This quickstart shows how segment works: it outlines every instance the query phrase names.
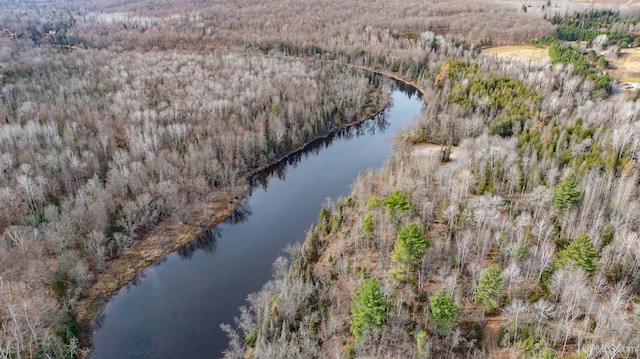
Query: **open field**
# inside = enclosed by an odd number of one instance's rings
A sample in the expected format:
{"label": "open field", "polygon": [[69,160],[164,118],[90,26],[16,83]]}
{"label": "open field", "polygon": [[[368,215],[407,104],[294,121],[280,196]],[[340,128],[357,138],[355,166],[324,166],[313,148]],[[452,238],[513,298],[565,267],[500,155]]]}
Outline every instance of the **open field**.
{"label": "open field", "polygon": [[548,57],[548,48],[539,47],[528,45],[509,45],[505,46],[492,47],[482,50],[485,52],[491,54],[498,54],[503,55],[509,57],[518,57],[531,59],[533,61],[538,61]]}
{"label": "open field", "polygon": [[629,48],[621,50],[621,55],[618,59],[611,61],[611,68],[610,74],[622,82],[640,82],[640,48]]}

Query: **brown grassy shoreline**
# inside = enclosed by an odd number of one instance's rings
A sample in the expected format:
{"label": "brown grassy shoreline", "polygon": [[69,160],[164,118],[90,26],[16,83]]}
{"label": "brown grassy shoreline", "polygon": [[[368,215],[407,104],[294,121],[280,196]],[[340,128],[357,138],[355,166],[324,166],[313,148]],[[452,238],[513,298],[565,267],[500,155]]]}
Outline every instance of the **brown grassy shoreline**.
{"label": "brown grassy shoreline", "polygon": [[97,274],[87,296],[79,302],[74,310],[80,329],[80,339],[85,346],[91,346],[91,337],[95,324],[95,319],[108,301],[109,297],[133,280],[141,270],[150,266],[183,247],[195,239],[197,235],[218,225],[228,218],[249,189],[247,184],[236,186],[230,191],[230,195],[220,188],[212,193],[212,199],[206,207],[195,210],[184,224],[172,216],[164,219],[144,235],[142,239],[138,240],[132,248],[118,258],[109,262],[103,272]]}

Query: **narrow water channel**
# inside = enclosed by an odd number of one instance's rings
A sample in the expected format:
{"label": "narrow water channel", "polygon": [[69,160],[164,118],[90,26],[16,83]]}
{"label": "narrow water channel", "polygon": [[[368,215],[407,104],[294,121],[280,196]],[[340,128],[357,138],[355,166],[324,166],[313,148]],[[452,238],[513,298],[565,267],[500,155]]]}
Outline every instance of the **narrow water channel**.
{"label": "narrow water channel", "polygon": [[112,296],[98,320],[99,326],[93,335],[94,351],[92,359],[113,358],[218,358],[227,345],[227,338],[218,326],[222,323],[232,323],[247,295],[258,290],[271,277],[271,265],[287,244],[303,240],[307,229],[316,221],[321,205],[327,198],[336,198],[349,192],[349,187],[359,173],[369,168],[378,168],[391,155],[393,144],[389,141],[421,111],[422,101],[415,89],[397,84],[391,89],[392,105],[379,116],[313,144],[308,150],[295,155],[253,179],[255,185],[239,210],[231,219],[201,236],[182,250],[170,255],[163,261],[143,271],[138,278]]}

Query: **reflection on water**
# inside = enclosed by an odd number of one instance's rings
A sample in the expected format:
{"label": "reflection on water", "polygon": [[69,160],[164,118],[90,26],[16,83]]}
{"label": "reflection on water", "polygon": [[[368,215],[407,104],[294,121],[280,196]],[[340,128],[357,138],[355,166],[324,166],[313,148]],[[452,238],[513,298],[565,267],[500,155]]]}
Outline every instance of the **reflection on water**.
{"label": "reflection on water", "polygon": [[247,196],[240,201],[229,217],[224,223],[232,225],[242,223],[248,220],[250,215],[252,215],[252,211],[250,206],[249,197]]}
{"label": "reflection on water", "polygon": [[394,81],[395,85],[396,88],[406,95],[410,99],[416,96],[420,98],[421,96],[420,92],[414,87],[410,85],[398,81]]}
{"label": "reflection on water", "polygon": [[370,119],[332,133],[326,137],[315,140],[308,145],[302,150],[288,156],[281,161],[268,167],[252,176],[249,180],[251,190],[258,188],[265,190],[268,188],[269,179],[274,178],[282,180],[286,180],[286,171],[290,168],[296,168],[301,161],[313,155],[317,155],[322,150],[329,147],[335,140],[349,140],[367,135],[372,136],[379,134],[384,134],[391,124],[387,119],[388,113],[388,108]]}
{"label": "reflection on water", "polygon": [[221,236],[221,228],[216,227],[199,234],[196,239],[181,248],[176,252],[181,258],[186,259],[191,259],[194,253],[198,250],[203,250],[209,253],[214,252],[216,244],[216,239]]}

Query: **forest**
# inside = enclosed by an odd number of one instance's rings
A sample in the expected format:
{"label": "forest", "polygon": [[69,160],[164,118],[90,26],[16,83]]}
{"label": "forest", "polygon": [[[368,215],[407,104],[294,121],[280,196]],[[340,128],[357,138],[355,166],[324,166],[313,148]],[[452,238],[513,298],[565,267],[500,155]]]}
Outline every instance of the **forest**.
{"label": "forest", "polygon": [[632,7],[612,9],[570,2],[535,2],[530,11],[522,11],[520,3],[499,0],[430,2],[263,0],[242,0],[166,2],[146,1],[29,2],[1,0],[0,19],[0,358],[69,358],[90,356],[90,324],[100,305],[142,267],[161,259],[181,243],[163,243],[150,254],[144,247],[151,235],[172,227],[199,232],[209,229],[221,208],[232,207],[244,195],[248,176],[314,139],[383,111],[389,100],[369,70],[389,73],[418,85],[424,91],[425,109],[406,134],[399,136],[395,154],[379,172],[365,172],[354,182],[352,194],[325,205],[297,255],[276,261],[274,278],[240,310],[236,324],[223,326],[231,341],[226,357],[490,357],[500,351],[524,357],[621,357],[638,344],[639,263],[636,256],[638,191],[638,94],[611,100],[611,79],[560,43],[553,41],[550,61],[509,60],[482,54],[481,45],[519,44],[544,37],[564,38],[565,28],[599,29],[596,37],[578,35],[596,49],[606,34],[616,46],[635,46],[637,10]]}
{"label": "forest", "polygon": [[611,43],[624,48],[631,46],[636,47],[640,44],[638,37],[637,19],[630,18],[621,16],[620,11],[604,10],[592,10],[588,12],[574,12],[573,14],[562,16],[558,14],[554,14],[550,19],[553,24],[558,26],[557,32],[559,39],[570,41],[580,40],[585,41],[592,41],[598,36],[603,35],[607,35]]}
{"label": "forest", "polygon": [[[552,66],[526,61],[498,61],[466,50],[454,61],[440,50],[429,53],[428,67],[438,70],[422,75],[428,106],[381,171],[364,173],[355,181],[351,195],[324,206],[297,255],[274,263],[274,278],[263,290],[248,298],[249,305],[241,309],[234,328],[225,325],[231,343],[226,357],[325,357],[495,357],[499,355],[544,358],[566,357],[587,358],[635,357],[638,334],[638,268],[635,255],[637,190],[637,100],[617,101],[597,100],[594,83],[572,72],[571,67]],[[433,151],[415,145],[425,142],[454,145]],[[486,341],[495,339],[497,348]]]}

